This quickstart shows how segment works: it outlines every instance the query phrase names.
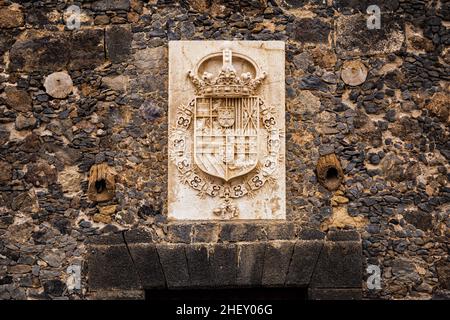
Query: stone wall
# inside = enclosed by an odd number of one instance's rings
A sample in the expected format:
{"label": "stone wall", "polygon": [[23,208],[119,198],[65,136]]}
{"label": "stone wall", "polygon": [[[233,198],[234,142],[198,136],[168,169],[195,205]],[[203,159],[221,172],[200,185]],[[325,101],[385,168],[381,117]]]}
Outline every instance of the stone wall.
{"label": "stone wall", "polygon": [[[157,284],[170,287],[171,265],[177,265],[178,249],[188,257],[193,249],[215,251],[220,259],[241,257],[243,252],[254,258],[263,247],[261,259],[269,271],[277,254],[286,262],[283,280],[275,273],[261,274],[256,284],[286,284],[297,263],[308,260],[316,267],[301,284],[312,287],[311,297],[335,297],[337,288],[348,287],[344,297],[361,298],[353,288],[363,288],[364,298],[391,298],[424,299],[450,296],[450,259],[448,253],[450,231],[449,142],[449,48],[450,2],[442,0],[357,1],[349,0],[250,0],[246,1],[190,0],[106,0],[74,2],[82,8],[81,29],[68,30],[64,12],[71,2],[49,0],[34,2],[0,0],[0,299],[80,299],[106,297],[142,297],[142,289]],[[287,220],[283,222],[175,223],[167,220],[167,120],[168,40],[191,40],[282,40],[286,42],[286,124]],[[382,290],[367,290],[365,267],[370,264],[381,266]],[[368,30],[366,8],[373,3],[381,6],[381,30]],[[327,175],[318,174],[331,158],[342,176],[335,188],[327,184]],[[67,267],[82,266],[82,290],[72,288]],[[175,278],[174,285],[195,285],[195,270],[188,265],[185,280]],[[358,252],[355,243],[362,247],[362,261],[344,258],[350,252]],[[315,269],[328,276],[329,286],[315,282]],[[361,267],[351,279],[344,278],[348,266]],[[334,275],[328,272],[336,266],[329,261],[346,262]],[[228,271],[232,278],[241,272],[239,268]],[[293,273],[298,281],[306,274]]]}

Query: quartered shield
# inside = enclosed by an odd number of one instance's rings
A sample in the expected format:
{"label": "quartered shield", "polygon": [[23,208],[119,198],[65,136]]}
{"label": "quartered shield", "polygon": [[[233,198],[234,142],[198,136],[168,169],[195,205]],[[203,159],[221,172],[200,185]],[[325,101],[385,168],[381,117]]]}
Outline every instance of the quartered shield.
{"label": "quartered shield", "polygon": [[195,101],[194,124],[194,161],[201,170],[208,174],[228,181],[236,177],[244,175],[255,168],[258,160],[259,112],[260,98],[256,96],[248,96],[246,97],[197,97]]}

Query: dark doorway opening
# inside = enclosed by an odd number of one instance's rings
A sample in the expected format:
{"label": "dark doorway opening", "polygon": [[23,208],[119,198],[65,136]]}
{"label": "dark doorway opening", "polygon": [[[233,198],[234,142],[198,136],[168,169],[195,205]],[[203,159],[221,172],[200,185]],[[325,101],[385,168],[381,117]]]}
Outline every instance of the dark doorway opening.
{"label": "dark doorway opening", "polygon": [[202,289],[161,289],[145,290],[145,300],[150,301],[247,301],[251,300],[264,301],[303,301],[308,299],[307,288],[274,288],[259,287],[255,288],[224,288]]}

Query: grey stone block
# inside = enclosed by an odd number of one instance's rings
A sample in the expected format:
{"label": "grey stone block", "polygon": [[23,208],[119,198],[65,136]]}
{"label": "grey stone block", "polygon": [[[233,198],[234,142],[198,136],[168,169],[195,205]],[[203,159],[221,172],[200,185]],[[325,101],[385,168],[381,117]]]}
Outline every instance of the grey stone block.
{"label": "grey stone block", "polygon": [[235,285],[236,281],[237,256],[236,249],[236,245],[232,244],[215,244],[209,254],[210,254],[210,261],[211,271],[213,275],[214,281],[215,286],[231,286]]}
{"label": "grey stone block", "polygon": [[143,228],[135,228],[127,231],[125,231],[124,236],[126,241],[128,245],[136,243],[152,243],[153,241],[153,237],[150,231]]}
{"label": "grey stone block", "polygon": [[262,276],[264,263],[265,247],[265,243],[253,243],[249,244],[238,244],[237,251],[238,255],[237,278],[237,285],[242,286],[247,286],[260,285],[262,280]]}
{"label": "grey stone block", "polygon": [[131,52],[131,42],[132,38],[131,27],[130,25],[113,25],[106,29],[105,37],[105,41],[107,52],[108,57],[113,63],[117,63],[125,61],[129,56]]}
{"label": "grey stone block", "polygon": [[290,240],[294,238],[295,234],[295,229],[294,224],[289,222],[287,223],[283,222],[283,223],[270,224],[265,228],[267,232],[267,239],[270,240]]}
{"label": "grey stone block", "polygon": [[323,241],[300,241],[302,240],[296,242],[288,273],[286,279],[286,284],[288,285],[305,286],[309,285],[312,276],[321,251],[323,246]]}
{"label": "grey stone block", "polygon": [[329,241],[359,241],[361,240],[360,236],[358,232],[354,230],[334,230],[328,232],[326,238]]}
{"label": "grey stone block", "polygon": [[221,230],[219,236],[220,240],[226,242],[251,241],[255,241],[259,240],[263,236],[262,227],[260,224],[250,223],[226,223],[221,226]]}
{"label": "grey stone block", "polygon": [[170,242],[179,243],[185,243],[187,244],[191,242],[191,238],[192,224],[182,224],[178,223],[176,224],[172,224],[168,226],[168,238]]}
{"label": "grey stone block", "polygon": [[88,264],[88,278],[89,288],[92,290],[98,290],[127,289],[132,290],[141,289],[138,276],[134,266],[133,262],[125,245],[116,245],[118,246],[102,247],[91,247],[87,260]]}
{"label": "grey stone block", "polygon": [[398,15],[386,13],[382,15],[382,27],[379,29],[367,29],[367,14],[358,14],[347,16],[340,16],[336,21],[336,48],[338,54],[355,56],[366,55],[384,54],[396,52],[400,50],[404,41],[403,22]]}
{"label": "grey stone block", "polygon": [[163,270],[168,288],[184,287],[188,287],[190,283],[189,278],[189,274],[186,256],[185,251],[185,245],[181,244],[177,244],[171,245],[162,244],[157,246],[157,250]]}
{"label": "grey stone block", "polygon": [[156,245],[152,244],[147,244],[145,245],[129,245],[129,249],[135,264],[135,267],[143,288],[162,288],[166,286],[166,282],[165,278],[156,248]]}
{"label": "grey stone block", "polygon": [[299,239],[304,240],[321,240],[325,238],[325,233],[321,231],[314,229],[304,228],[306,229],[302,229],[299,233]]}
{"label": "grey stone block", "polygon": [[201,224],[194,224],[193,227],[193,242],[211,243],[215,243],[218,241],[218,237],[220,229],[220,225],[216,223],[203,223]]}
{"label": "grey stone block", "polygon": [[361,242],[349,241],[340,241],[338,242],[325,242],[312,277],[310,287],[334,288],[357,288],[362,286],[362,247]]}
{"label": "grey stone block", "polygon": [[191,285],[197,287],[207,287],[212,286],[213,282],[213,278],[210,271],[208,255],[208,248],[204,245],[191,245],[186,247],[186,255],[187,259]]}
{"label": "grey stone block", "polygon": [[308,293],[309,299],[314,300],[362,300],[362,289],[349,288],[347,289],[323,288],[320,289],[316,288],[309,288]]}
{"label": "grey stone block", "polygon": [[87,238],[87,243],[93,245],[121,245],[125,244],[122,232],[119,232],[115,233],[110,233],[97,235],[93,235]]}
{"label": "grey stone block", "polygon": [[262,284],[266,286],[271,286],[284,285],[289,266],[293,252],[294,244],[296,242],[290,241],[276,242],[268,242],[266,246],[264,262],[264,267],[262,279]]}

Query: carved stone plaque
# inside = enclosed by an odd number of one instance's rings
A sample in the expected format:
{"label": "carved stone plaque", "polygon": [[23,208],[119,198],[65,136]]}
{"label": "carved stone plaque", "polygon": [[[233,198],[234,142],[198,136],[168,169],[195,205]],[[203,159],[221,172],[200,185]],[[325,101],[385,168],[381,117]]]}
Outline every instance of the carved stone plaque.
{"label": "carved stone plaque", "polygon": [[169,157],[168,180],[168,208],[169,218],[178,220],[285,219],[285,111],[284,42],[278,41],[171,41],[169,45]]}

